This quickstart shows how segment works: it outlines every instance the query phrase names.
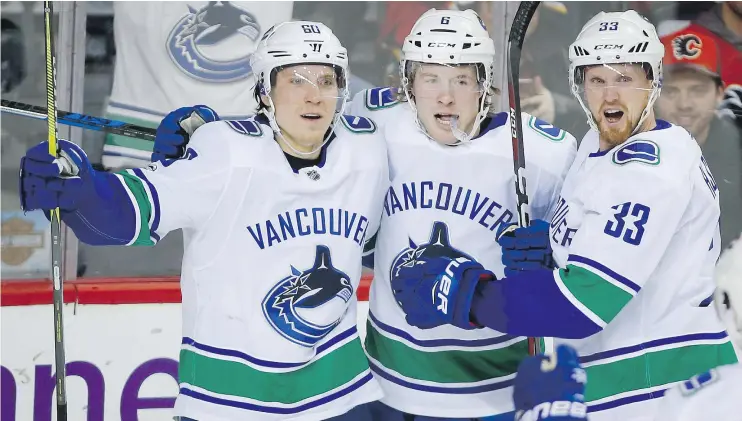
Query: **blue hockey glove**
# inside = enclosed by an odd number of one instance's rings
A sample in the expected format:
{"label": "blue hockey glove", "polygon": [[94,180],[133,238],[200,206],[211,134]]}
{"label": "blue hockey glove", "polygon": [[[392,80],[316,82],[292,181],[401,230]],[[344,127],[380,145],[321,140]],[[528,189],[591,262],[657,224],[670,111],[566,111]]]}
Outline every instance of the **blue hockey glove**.
{"label": "blue hockey glove", "polygon": [[586,372],[580,367],[578,357],[574,348],[561,344],[556,350],[555,354],[550,356],[540,355],[527,358],[521,362],[515,379],[513,396],[516,412],[515,421],[535,420],[566,421],[587,420],[587,408],[584,402],[584,395],[587,378]]}
{"label": "blue hockey glove", "polygon": [[191,136],[195,131],[199,127],[206,123],[221,120],[214,110],[204,105],[196,105],[192,107],[183,107],[169,113],[161,122],[157,129],[155,141],[151,158],[152,162],[162,161],[164,159],[179,159],[184,157],[187,145]]}
{"label": "blue hockey glove", "polygon": [[521,271],[526,271],[542,269],[551,269],[555,268],[549,236],[549,223],[542,220],[533,220],[530,226],[518,228],[516,224],[501,225],[498,229],[497,238],[502,250],[502,261],[505,267],[505,276],[510,277]]}
{"label": "blue hockey glove", "polygon": [[406,314],[407,323],[422,329],[428,329],[447,324],[451,324],[463,329],[473,329],[477,327],[470,322],[469,314],[475,289],[480,280],[492,280],[495,276],[476,262],[463,257],[453,260],[447,257],[433,257],[418,260],[411,266],[402,268],[392,281],[392,289],[396,300]]}
{"label": "blue hockey glove", "polygon": [[30,211],[38,209],[49,210],[59,207],[63,211],[74,211],[86,197],[90,197],[95,191],[95,173],[84,151],[74,143],[59,139],[60,157],[56,158],[49,154],[47,142],[41,143],[29,149],[25,156],[21,158],[20,169],[19,189],[21,208],[25,211]]}

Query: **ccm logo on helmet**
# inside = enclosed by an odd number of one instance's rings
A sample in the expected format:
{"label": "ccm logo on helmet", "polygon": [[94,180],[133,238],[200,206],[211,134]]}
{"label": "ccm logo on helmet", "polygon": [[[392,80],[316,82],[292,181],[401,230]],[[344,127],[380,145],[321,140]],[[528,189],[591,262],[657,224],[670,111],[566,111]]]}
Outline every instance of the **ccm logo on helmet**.
{"label": "ccm logo on helmet", "polygon": [[429,44],[428,42],[428,47],[439,48],[445,48],[447,47],[454,48],[456,44],[452,43],[438,42],[430,42]]}
{"label": "ccm logo on helmet", "polygon": [[595,45],[594,49],[597,50],[605,50],[618,49],[622,49],[624,45],[614,44],[603,44],[601,45]]}

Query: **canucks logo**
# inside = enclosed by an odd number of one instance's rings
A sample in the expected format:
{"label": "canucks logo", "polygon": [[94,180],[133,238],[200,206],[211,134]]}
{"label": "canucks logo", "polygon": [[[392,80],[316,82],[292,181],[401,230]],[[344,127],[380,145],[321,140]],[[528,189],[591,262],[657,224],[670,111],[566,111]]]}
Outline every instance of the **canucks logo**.
{"label": "canucks logo", "polygon": [[353,289],[349,276],[332,266],[329,247],[317,245],[314,266],[302,272],[291,265],[291,274],[277,283],[263,300],[262,305],[264,315],[275,330],[287,339],[302,346],[311,347],[328,334],[340,321],[353,294]]}
{"label": "canucks logo", "polygon": [[[189,12],[175,26],[168,37],[167,48],[170,57],[181,70],[190,76],[206,82],[233,82],[247,77],[251,73],[250,53],[234,57],[224,57],[225,51],[244,51],[244,48],[231,48],[231,38],[236,35],[242,35],[255,42],[259,39],[261,30],[256,18],[253,14],[228,2],[210,2],[199,10],[188,5]],[[217,50],[223,57],[211,57],[208,52]],[[240,40],[239,45],[244,46],[244,40]]]}
{"label": "canucks logo", "polygon": [[417,246],[410,237],[409,242],[409,248],[406,248],[393,260],[390,271],[390,279],[391,283],[406,269],[415,267],[415,265],[422,264],[421,260],[439,257],[446,257],[452,259],[456,259],[460,257],[464,257],[472,261],[476,260],[451,245],[449,235],[449,229],[445,223],[438,221],[434,223],[428,242]]}

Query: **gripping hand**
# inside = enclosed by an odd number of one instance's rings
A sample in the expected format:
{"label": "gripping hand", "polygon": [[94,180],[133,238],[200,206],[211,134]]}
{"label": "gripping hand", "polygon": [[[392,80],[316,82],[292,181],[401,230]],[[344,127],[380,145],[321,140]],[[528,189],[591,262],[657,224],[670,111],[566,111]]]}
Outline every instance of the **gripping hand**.
{"label": "gripping hand", "polygon": [[515,421],[524,421],[547,420],[552,421],[574,421],[587,419],[587,408],[584,402],[584,396],[587,379],[586,373],[580,366],[577,354],[573,348],[566,345],[560,345],[556,350],[555,354],[547,356],[543,354],[526,358],[520,365],[515,381],[513,394],[516,411]]}
{"label": "gripping hand", "polygon": [[510,277],[521,271],[526,271],[542,269],[554,269],[554,264],[549,236],[549,223],[542,220],[534,220],[529,227],[518,228],[516,224],[502,225],[498,228],[497,238],[502,250],[502,261],[505,267],[505,276]]}
{"label": "gripping hand", "polygon": [[19,190],[21,207],[24,211],[30,211],[38,209],[49,210],[59,207],[62,211],[73,211],[78,208],[80,203],[95,192],[95,173],[84,151],[74,143],[60,139],[59,143],[60,153],[59,159],[49,154],[47,142],[43,142],[29,149],[25,155],[21,158],[20,169]]}
{"label": "gripping hand", "polygon": [[201,126],[209,122],[217,121],[220,119],[216,112],[207,106],[203,105],[198,105],[191,107],[183,107],[169,113],[161,122],[157,129],[151,160],[155,163],[164,159],[179,159],[184,157],[187,145],[190,140],[190,136]]}
{"label": "gripping hand", "polygon": [[480,279],[487,280],[493,279],[494,275],[479,264],[464,257],[453,259],[446,257],[433,257],[416,260],[413,265],[401,269],[397,275],[392,278],[392,289],[396,300],[406,314],[406,321],[411,325],[423,329],[428,329],[447,324],[451,324],[463,329],[474,329],[475,327],[470,321],[469,314],[475,289]]}

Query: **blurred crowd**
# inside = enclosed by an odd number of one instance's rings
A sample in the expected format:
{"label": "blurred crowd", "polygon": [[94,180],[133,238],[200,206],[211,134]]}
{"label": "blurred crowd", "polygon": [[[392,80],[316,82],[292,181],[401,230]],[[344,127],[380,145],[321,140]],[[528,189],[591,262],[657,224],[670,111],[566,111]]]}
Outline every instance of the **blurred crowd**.
{"label": "blurred crowd", "polygon": [[[199,103],[210,105],[223,115],[249,115],[249,75],[241,75],[224,65],[244,59],[246,45],[254,44],[271,25],[290,18],[320,21],[329,26],[349,50],[352,94],[371,86],[394,86],[399,83],[398,64],[400,47],[416,19],[427,9],[476,9],[493,34],[507,30],[490,24],[497,21],[493,2],[280,2],[256,2],[154,2],[160,9],[133,2],[87,2],[84,92],[84,112],[156,127],[160,118],[177,107]],[[580,139],[588,127],[582,110],[570,91],[567,75],[567,48],[583,24],[598,11],[637,10],[655,24],[665,46],[665,70],[661,96],[655,105],[658,117],[688,129],[699,143],[721,191],[721,229],[724,248],[742,232],[742,2],[681,2],[606,1],[600,2],[542,2],[529,27],[521,61],[520,88],[523,110],[567,130]],[[43,105],[43,41],[40,2],[2,2],[1,88],[2,98]],[[45,124],[15,116],[2,115],[2,236],[3,254],[19,249],[19,244],[33,243],[34,223],[23,225],[16,192],[18,159],[30,145],[44,139]],[[93,248],[79,245],[79,275],[87,277],[177,275],[180,269],[181,239],[172,235],[152,250]],[[95,164],[110,169],[139,165],[148,157],[148,143],[86,131],[81,142]],[[3,277],[36,277],[40,271],[24,266],[23,256],[30,253],[9,253],[14,259],[3,258]],[[220,44],[232,53],[222,58]],[[167,73],[176,62],[179,74]]]}

